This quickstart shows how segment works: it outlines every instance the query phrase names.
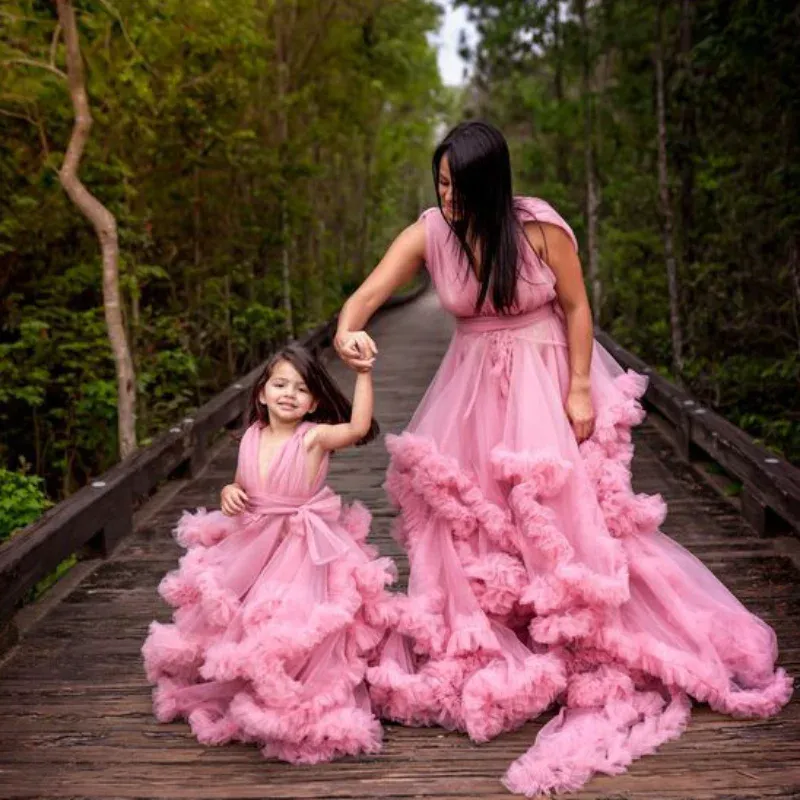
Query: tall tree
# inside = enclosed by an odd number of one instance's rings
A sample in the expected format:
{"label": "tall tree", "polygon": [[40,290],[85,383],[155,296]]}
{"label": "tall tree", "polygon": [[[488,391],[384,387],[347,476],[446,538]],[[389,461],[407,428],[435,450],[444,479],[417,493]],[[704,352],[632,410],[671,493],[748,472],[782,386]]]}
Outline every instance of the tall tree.
{"label": "tall tree", "polygon": [[[289,113],[287,108],[291,66],[290,64],[289,45],[297,18],[297,0],[287,0],[280,4],[276,4],[272,12],[274,29],[276,66],[277,102],[277,143],[279,152],[283,153],[287,150],[289,141]],[[290,225],[286,181],[281,181],[280,214],[281,272],[283,303],[287,336],[293,338],[295,330],[291,284],[291,264]]]}
{"label": "tall tree", "polygon": [[584,126],[585,197],[587,229],[588,273],[593,308],[596,316],[601,314],[603,296],[599,264],[598,223],[598,213],[600,202],[599,186],[597,181],[594,136],[594,102],[592,82],[592,35],[587,13],[587,0],[576,0],[576,12],[581,26],[581,54],[582,74],[581,89],[583,106]]}
{"label": "tall tree", "polygon": [[693,235],[694,229],[695,153],[697,146],[697,136],[696,123],[697,115],[694,97],[694,75],[692,61],[692,36],[695,7],[693,0],[680,0],[679,51],[680,85],[678,86],[676,99],[680,109],[680,145],[677,151],[680,155],[681,171],[681,187],[680,204],[684,262],[691,265],[695,258]]}
{"label": "tall tree", "polygon": [[[634,0],[575,0],[569,3],[538,0],[464,0],[481,34],[471,53],[474,67],[467,110],[493,119],[508,135],[519,187],[548,199],[571,220],[583,245],[594,306],[594,273],[602,283],[602,303],[596,318],[619,340],[684,383],[703,400],[773,446],[800,459],[800,417],[795,400],[800,388],[798,270],[800,150],[798,81],[800,22],[796,0],[731,3],[727,0],[663,0],[662,5]],[[671,171],[678,187],[673,212]],[[564,154],[572,181],[564,181]],[[592,214],[592,197],[603,206]]]}
{"label": "tall tree", "polygon": [[[137,383],[137,436],[142,443],[259,363],[287,334],[287,297],[291,304],[292,329],[298,334],[330,315],[392,235],[416,213],[407,198],[430,190],[428,156],[444,102],[428,34],[441,14],[434,0],[293,0],[292,5],[262,0],[123,0],[78,3],[72,1],[79,26],[83,76],[95,119],[80,162],[80,180],[117,221],[119,309],[128,331]],[[3,0],[0,21],[0,369],[0,465],[43,475],[53,498],[68,494],[117,460],[117,369],[107,330],[97,239],[91,226],[75,224],[74,207],[59,181],[62,157],[57,143],[68,141],[75,122],[72,105],[64,102],[63,37],[56,4],[30,0]],[[363,205],[365,130],[373,140],[371,194]],[[364,25],[370,19],[374,37],[368,54],[364,42]],[[368,237],[358,238],[366,215]]]}
{"label": "tall tree", "polygon": [[654,53],[654,60],[656,84],[656,98],[659,202],[662,219],[662,235],[669,296],[669,307],[673,372],[678,380],[682,380],[683,370],[683,334],[679,304],[680,298],[676,259],[674,251],[673,232],[673,217],[667,159],[667,130],[665,102],[664,51],[664,0],[659,0],[656,16],[656,31]]}
{"label": "tall tree", "polygon": [[87,189],[77,175],[92,124],[92,120],[84,76],[75,13],[71,0],[56,0],[59,23],[64,36],[69,90],[73,105],[75,117],[73,130],[59,175],[62,185],[72,201],[93,226],[101,246],[103,271],[103,301],[108,332],[116,366],[119,451],[123,459],[136,449],[136,381],[131,354],[123,318],[119,282],[119,251],[116,220],[113,214]]}

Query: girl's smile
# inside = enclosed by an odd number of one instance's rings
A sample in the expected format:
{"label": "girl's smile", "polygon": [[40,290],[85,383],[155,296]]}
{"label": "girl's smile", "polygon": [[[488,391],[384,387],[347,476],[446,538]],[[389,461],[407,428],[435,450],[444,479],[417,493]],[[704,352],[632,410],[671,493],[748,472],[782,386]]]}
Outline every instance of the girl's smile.
{"label": "girl's smile", "polygon": [[284,360],[277,363],[271,373],[260,394],[259,401],[267,407],[270,417],[282,422],[289,423],[301,420],[316,409],[317,404],[310,392],[303,378],[297,370],[290,362]]}

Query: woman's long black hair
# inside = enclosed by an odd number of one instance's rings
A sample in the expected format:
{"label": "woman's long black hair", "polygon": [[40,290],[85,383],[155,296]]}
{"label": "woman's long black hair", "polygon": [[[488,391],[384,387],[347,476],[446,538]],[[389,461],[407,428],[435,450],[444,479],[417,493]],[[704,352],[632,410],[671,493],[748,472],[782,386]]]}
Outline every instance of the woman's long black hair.
{"label": "woman's long black hair", "polygon": [[[322,423],[338,424],[350,421],[352,410],[352,406],[339,389],[322,363],[306,348],[296,343],[291,343],[278,350],[270,359],[252,390],[250,406],[250,425],[258,421],[264,425],[269,424],[268,409],[258,400],[262,390],[279,362],[285,361],[291,364],[301,376],[311,395],[317,403],[317,408],[306,416],[305,420]],[[379,434],[379,426],[373,417],[368,434],[356,443],[360,445],[366,444]]]}
{"label": "woman's long black hair", "polygon": [[[480,279],[480,290],[475,309],[480,310],[488,295],[497,313],[511,313],[516,301],[516,289],[520,271],[519,256],[521,226],[515,215],[509,150],[506,140],[497,128],[483,121],[468,121],[458,125],[449,132],[436,149],[433,156],[433,175],[441,210],[441,199],[438,188],[441,159],[447,156],[452,184],[452,219],[450,226],[466,255],[468,268]],[[479,262],[468,240],[479,242]]]}

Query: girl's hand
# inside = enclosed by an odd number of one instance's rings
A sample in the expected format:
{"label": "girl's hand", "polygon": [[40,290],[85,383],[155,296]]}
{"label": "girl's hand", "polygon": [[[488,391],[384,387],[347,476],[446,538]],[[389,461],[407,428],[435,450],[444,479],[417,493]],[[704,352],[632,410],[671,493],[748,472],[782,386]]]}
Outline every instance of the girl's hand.
{"label": "girl's hand", "polygon": [[334,339],[334,347],[338,355],[349,367],[358,371],[371,370],[378,351],[374,340],[364,331],[351,331],[336,335]]}
{"label": "girl's hand", "polygon": [[565,410],[570,421],[577,440],[579,443],[589,438],[594,431],[595,417],[589,388],[570,389],[565,406]]}
{"label": "girl's hand", "polygon": [[365,373],[370,373],[373,371],[375,360],[375,358],[373,357],[370,364],[366,366],[360,367],[361,366],[354,367],[355,371],[360,374]]}
{"label": "girl's hand", "polygon": [[221,492],[221,512],[227,516],[234,516],[246,510],[248,498],[244,490],[236,483],[225,485]]}

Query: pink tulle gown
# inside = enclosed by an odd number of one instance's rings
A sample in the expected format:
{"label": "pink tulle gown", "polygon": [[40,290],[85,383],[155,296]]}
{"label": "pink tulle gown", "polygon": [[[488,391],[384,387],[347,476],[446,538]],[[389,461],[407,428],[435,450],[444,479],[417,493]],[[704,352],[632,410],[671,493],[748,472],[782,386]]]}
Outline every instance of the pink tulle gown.
{"label": "pink tulle gown", "polygon": [[[624,371],[596,341],[590,370],[597,429],[579,447],[563,409],[570,381],[565,319],[557,304],[552,271],[524,246],[516,316],[498,316],[489,308],[475,317],[478,282],[467,270],[456,240],[438,209],[425,212],[426,262],[443,307],[456,317],[457,329],[438,373],[404,434],[386,439],[391,456],[386,487],[400,511],[396,533],[408,552],[411,567],[408,594],[399,601],[398,614],[378,665],[368,671],[374,708],[384,717],[415,725],[438,725],[463,731],[479,743],[519,726],[558,701],[562,710],[541,730],[533,747],[510,767],[503,781],[511,791],[526,794],[579,789],[595,772],[620,774],[632,760],[680,734],[689,720],[691,696],[735,717],[765,717],[776,713],[791,695],[791,680],[776,666],[776,638],[771,628],[747,611],[698,559],[658,530],[666,511],[661,498],[631,492],[631,427],[641,421],[645,377]],[[558,225],[575,241],[573,231],[546,202],[530,198],[517,198],[518,217]]]}
{"label": "pink tulle gown", "polygon": [[263,481],[258,472],[259,423],[248,428],[240,444],[237,478],[249,496],[249,511],[232,518],[216,512],[185,513],[175,532],[180,543],[188,549],[177,570],[166,575],[159,588],[161,596],[176,609],[173,624],[152,623],[143,651],[147,677],[155,685],[154,708],[161,722],[183,716],[203,744],[220,744],[233,740],[257,742],[265,756],[297,763],[315,763],[342,755],[375,752],[381,747],[381,726],[373,714],[364,680],[368,656],[384,637],[388,595],[384,586],[394,578],[393,563],[378,558],[364,542],[370,523],[369,513],[359,503],[343,509],[340,498],[325,486],[327,458],[311,486],[308,481],[303,436],[311,423],[303,423],[274,459]]}

